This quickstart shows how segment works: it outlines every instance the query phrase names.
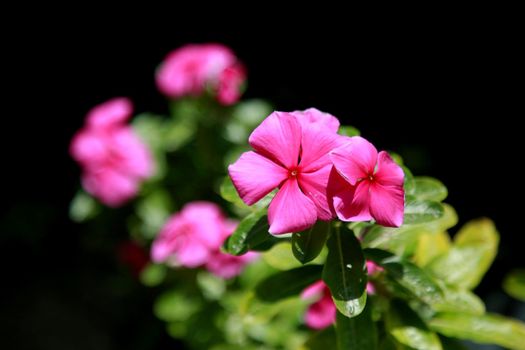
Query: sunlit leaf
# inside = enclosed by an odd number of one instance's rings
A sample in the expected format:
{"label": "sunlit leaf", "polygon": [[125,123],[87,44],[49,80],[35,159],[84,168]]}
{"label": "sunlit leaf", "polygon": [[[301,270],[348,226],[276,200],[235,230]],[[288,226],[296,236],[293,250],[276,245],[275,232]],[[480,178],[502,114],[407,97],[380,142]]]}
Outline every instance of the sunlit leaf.
{"label": "sunlit leaf", "polygon": [[438,180],[434,178],[428,177],[415,177],[415,187],[414,196],[419,200],[427,200],[439,202],[443,201],[448,195],[448,191],[446,187]]}
{"label": "sunlit leaf", "polygon": [[160,319],[167,322],[176,321],[183,321],[188,319],[200,308],[200,304],[198,300],[194,298],[189,298],[187,295],[175,290],[171,290],[160,295],[154,303],[154,314]]}
{"label": "sunlit leaf", "polygon": [[473,341],[478,343],[493,344],[499,345],[514,350],[525,350],[525,324],[516,320],[497,315],[490,314],[482,315],[474,315],[449,312],[451,313],[439,313],[432,318],[429,323],[430,328],[446,336]]}
{"label": "sunlit leaf", "polygon": [[439,350],[443,350],[439,337],[429,329],[416,313],[405,304],[399,301],[393,301],[386,317],[386,326],[389,332],[397,342],[406,346],[412,349]]}
{"label": "sunlit leaf", "polygon": [[433,260],[428,266],[428,270],[435,276],[448,284],[463,288],[471,289],[478,285],[484,275],[492,263],[497,253],[499,239],[499,235],[492,221],[485,219],[480,219],[468,223],[459,231],[454,240],[454,244],[449,251]]}
{"label": "sunlit leaf", "polygon": [[328,253],[323,271],[323,279],[330,289],[335,304],[339,311],[344,315],[348,317],[355,317],[361,313],[366,303],[366,292],[365,292],[367,280],[365,259],[359,242],[353,232],[344,225],[336,226],[327,242],[328,249]]}
{"label": "sunlit leaf", "polygon": [[407,203],[405,207],[404,218],[404,224],[418,224],[437,220],[441,218],[444,214],[444,208],[440,203],[432,201],[424,200],[419,200],[413,201]]}
{"label": "sunlit leaf", "polygon": [[424,266],[436,257],[447,252],[450,248],[451,244],[450,236],[446,232],[440,231],[436,233],[423,233],[419,235],[417,246],[416,250],[414,254],[414,260],[418,266]]}
{"label": "sunlit leaf", "polygon": [[510,272],[506,277],[503,283],[503,287],[506,292],[511,296],[521,301],[525,301],[525,269],[518,269]]}
{"label": "sunlit leaf", "polygon": [[352,137],[356,136],[360,136],[360,131],[356,128],[352,126],[340,126],[340,127],[338,131],[339,134],[345,136]]}

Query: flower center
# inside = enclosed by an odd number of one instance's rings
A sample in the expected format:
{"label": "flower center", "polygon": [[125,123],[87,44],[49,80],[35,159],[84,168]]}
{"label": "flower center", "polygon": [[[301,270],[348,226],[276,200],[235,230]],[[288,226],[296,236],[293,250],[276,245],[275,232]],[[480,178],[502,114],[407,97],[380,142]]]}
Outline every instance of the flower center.
{"label": "flower center", "polygon": [[369,174],[368,176],[368,180],[372,182],[374,181],[374,175],[373,174]]}
{"label": "flower center", "polygon": [[289,177],[297,177],[299,174],[299,170],[297,168],[293,168],[289,170]]}

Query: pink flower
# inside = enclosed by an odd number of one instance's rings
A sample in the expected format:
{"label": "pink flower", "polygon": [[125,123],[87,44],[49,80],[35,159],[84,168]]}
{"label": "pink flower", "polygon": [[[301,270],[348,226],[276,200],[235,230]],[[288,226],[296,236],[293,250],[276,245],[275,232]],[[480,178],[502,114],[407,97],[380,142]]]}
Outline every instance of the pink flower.
{"label": "pink flower", "polygon": [[[367,272],[369,276],[372,276],[384,270],[383,269],[383,268],[371,261],[367,261],[366,264],[367,268]],[[367,284],[366,289],[368,294],[375,294],[376,290],[374,285],[370,280]]]}
{"label": "pink flower", "polygon": [[210,257],[206,265],[206,269],[215,275],[222,278],[227,279],[234,277],[240,274],[244,269],[246,265],[253,261],[257,259],[259,255],[253,252],[249,252],[243,255],[239,256],[235,256],[227,254],[217,250]]}
{"label": "pink flower", "polygon": [[337,172],[340,176],[333,174],[330,186],[333,193],[333,204],[338,217],[344,221],[367,221],[373,218],[380,225],[392,227],[399,227],[403,224],[404,204],[404,172],[385,151],[378,152],[372,144],[363,138],[359,137],[352,137],[348,142],[331,152],[330,157]]}
{"label": "pink flower", "polygon": [[157,263],[166,262],[190,268],[195,268],[204,265],[212,273],[223,278],[230,278],[240,274],[246,265],[257,257],[257,253],[248,253],[242,256],[233,256],[223,253],[220,249],[224,241],[232,232],[237,224],[226,219],[218,206],[210,202],[199,201],[186,204],[181,211],[169,218],[152,245],[152,260]]}
{"label": "pink flower", "polygon": [[308,308],[305,315],[305,321],[306,325],[313,329],[323,329],[333,324],[336,318],[336,308],[331,296],[330,290],[323,281],[318,281],[306,288],[301,294],[301,298],[312,300],[313,302]]}
{"label": "pink flower", "polygon": [[168,261],[177,263],[183,266],[193,268],[205,264],[214,252],[218,251],[225,237],[224,230],[224,217],[219,207],[213,203],[203,202],[193,202],[185,205],[180,212],[170,217],[155,240],[152,247],[152,257],[153,261],[158,263]]}
{"label": "pink flower", "polygon": [[185,96],[199,96],[209,87],[217,96],[220,103],[228,105],[236,102],[240,96],[240,88],[246,79],[244,69],[231,50],[219,44],[189,44],[169,53],[159,68],[156,75],[156,81],[158,89],[169,98],[176,99]]}
{"label": "pink flower", "polygon": [[85,127],[74,136],[70,148],[71,155],[83,168],[82,183],[86,191],[109,206],[115,207],[121,205],[136,195],[141,182],[153,174],[153,163],[151,155],[145,144],[141,141],[131,128],[125,123],[132,113],[132,106],[130,100],[123,98],[117,98],[97,106],[88,113]]}
{"label": "pink flower", "polygon": [[345,139],[335,133],[340,125],[335,117],[312,108],[302,112],[274,112],[263,121],[251,134],[249,142],[255,151],[246,152],[233,164],[229,166],[229,173],[233,183],[243,201],[248,205],[253,205],[275,188],[279,188],[269,207],[268,215],[270,226],[269,233],[276,234],[301,231],[313,225],[317,219],[330,221],[334,216],[327,198],[327,185],[332,165],[328,154]]}

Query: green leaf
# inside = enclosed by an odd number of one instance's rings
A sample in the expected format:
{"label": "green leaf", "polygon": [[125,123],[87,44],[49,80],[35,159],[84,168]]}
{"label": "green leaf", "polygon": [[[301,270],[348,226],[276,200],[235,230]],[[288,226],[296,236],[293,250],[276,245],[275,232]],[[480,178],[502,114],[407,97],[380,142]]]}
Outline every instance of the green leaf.
{"label": "green leaf", "polygon": [[373,261],[377,264],[384,268],[387,273],[391,277],[414,296],[428,304],[431,305],[442,300],[443,296],[442,290],[439,286],[426,271],[420,268],[407,260],[388,252],[378,249],[365,249],[364,251],[366,258]]}
{"label": "green leaf", "polygon": [[447,252],[451,246],[451,242],[450,237],[447,232],[440,231],[436,233],[423,233],[419,235],[417,246],[416,250],[414,254],[414,259],[415,263],[419,266],[424,266],[436,257]]}
{"label": "green leaf", "polygon": [[160,319],[167,322],[188,320],[191,316],[199,310],[200,304],[197,299],[188,297],[187,295],[175,290],[171,290],[164,293],[158,297],[154,304],[154,314]]}
{"label": "green leaf", "polygon": [[485,306],[481,299],[473,293],[467,290],[460,290],[445,286],[446,285],[441,285],[443,292],[443,298],[435,302],[431,305],[433,310],[441,312],[450,312],[450,311],[466,313],[476,315],[481,315],[485,313]]}
{"label": "green leaf", "polygon": [[405,304],[395,299],[392,303],[386,318],[386,325],[389,332],[396,341],[412,349],[437,350],[442,350],[443,348],[437,334],[429,330],[428,328],[418,315]]}
{"label": "green leaf", "polygon": [[432,318],[429,323],[430,328],[446,336],[473,341],[479,343],[490,344],[494,344],[514,350],[525,350],[525,324],[516,320],[492,314],[481,315],[472,315],[466,314],[449,312],[451,313],[439,313]]}
{"label": "green leaf", "polygon": [[318,265],[308,265],[277,273],[267,278],[258,284],[255,290],[256,291],[256,295],[260,300],[268,302],[273,302],[293,296],[298,296],[305,288],[321,279],[322,266]]}
{"label": "green leaf", "polygon": [[404,189],[407,196],[411,196],[414,194],[415,190],[415,182],[414,177],[411,171],[405,166],[400,164],[403,170],[404,174]]}
{"label": "green leaf", "polygon": [[330,230],[330,223],[325,221],[318,221],[315,225],[304,231],[296,233],[292,235],[292,248],[293,254],[298,261],[304,264],[313,260],[320,254],[327,240]]}
{"label": "green leaf", "polygon": [[459,231],[455,238],[453,246],[447,253],[439,256],[430,263],[427,268],[433,275],[451,285],[466,289],[471,289],[478,285],[484,275],[492,263],[496,255],[499,241],[499,235],[492,221],[485,219],[479,219],[468,223]]}
{"label": "green leaf", "polygon": [[150,263],[141,271],[140,276],[140,281],[145,285],[149,287],[153,287],[158,285],[162,283],[166,277],[167,271],[166,266],[157,264]]}
{"label": "green leaf", "polygon": [[287,241],[282,240],[282,242],[279,242],[271,247],[272,248],[268,250],[261,254],[263,260],[270,266],[276,269],[281,270],[288,270],[294,268],[302,266],[290,253],[291,249],[291,244]]}
{"label": "green leaf", "polygon": [[420,201],[411,201],[407,203],[405,207],[404,220],[404,224],[416,224],[423,223],[440,219],[444,214],[444,210],[443,206],[439,203],[433,201],[424,200]]}
{"label": "green leaf", "polygon": [[337,345],[336,344],[336,335],[334,327],[328,327],[321,331],[312,334],[305,344],[299,350],[322,350],[335,349]]}
{"label": "green leaf", "polygon": [[419,200],[429,200],[439,202],[443,201],[447,197],[448,193],[447,188],[438,180],[434,178],[428,177],[415,177],[415,189],[414,196]]}
{"label": "green leaf", "polygon": [[82,191],[78,191],[72,201],[70,205],[69,211],[69,215],[72,220],[76,222],[82,222],[92,218],[96,216],[100,210],[99,204],[89,195]]}
{"label": "green leaf", "polygon": [[373,322],[371,315],[371,306],[369,302],[360,314],[355,317],[349,318],[337,311],[336,324],[336,329],[338,349],[343,350],[357,350],[362,349],[373,350],[377,349],[378,343],[378,334],[375,322]]}
{"label": "green leaf", "polygon": [[352,126],[340,126],[338,133],[341,135],[350,137],[359,136],[361,135],[360,131],[356,128]]}
{"label": "green leaf", "polygon": [[248,215],[241,221],[232,235],[225,241],[225,250],[232,255],[240,255],[244,254],[248,251],[253,249],[257,246],[264,243],[269,240],[275,239],[268,231],[269,227],[267,215],[267,210],[264,208],[256,211]]}
{"label": "green leaf", "polygon": [[197,274],[197,283],[199,286],[204,297],[210,300],[219,300],[223,295],[226,290],[225,280],[205,271],[202,271]]}
{"label": "green leaf", "polygon": [[155,237],[162,227],[169,216],[170,216],[174,209],[174,205],[168,192],[161,188],[157,188],[136,202],[136,215],[141,219],[140,228],[140,232],[143,237],[150,239]]}
{"label": "green leaf", "polygon": [[367,281],[366,268],[366,264],[360,244],[352,231],[345,225],[337,225],[327,243],[328,249],[328,253],[325,265],[323,271],[323,279],[330,289],[334,302],[341,313],[348,317],[355,317],[361,313],[366,303],[366,285]]}
{"label": "green leaf", "polygon": [[248,207],[247,206],[242,200],[239,196],[237,191],[234,186],[229,176],[225,176],[222,181],[220,187],[220,194],[223,199],[229,202],[234,204],[239,207],[244,208]]}
{"label": "green leaf", "polygon": [[503,283],[503,287],[507,294],[521,301],[525,301],[525,269],[515,270],[510,272],[505,278]]}

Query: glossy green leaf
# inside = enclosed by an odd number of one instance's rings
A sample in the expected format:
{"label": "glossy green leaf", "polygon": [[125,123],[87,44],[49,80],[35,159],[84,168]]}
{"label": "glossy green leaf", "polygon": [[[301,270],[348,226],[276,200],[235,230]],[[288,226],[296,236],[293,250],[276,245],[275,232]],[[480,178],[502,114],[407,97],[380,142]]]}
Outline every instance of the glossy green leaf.
{"label": "glossy green leaf", "polygon": [[352,126],[340,126],[338,133],[341,135],[350,137],[359,136],[361,135],[360,131],[356,128]]}
{"label": "glossy green leaf", "polygon": [[414,311],[409,308],[406,304],[398,300],[392,302],[386,318],[386,325],[389,332],[394,339],[399,343],[409,347],[411,349],[442,350],[443,348],[439,338],[436,333],[431,331]]}
{"label": "glossy green leaf", "polygon": [[511,271],[506,277],[503,283],[503,287],[507,294],[521,301],[525,301],[525,269],[516,269],[518,270]]}
{"label": "glossy green leaf", "polygon": [[369,302],[362,312],[355,317],[349,318],[337,311],[336,324],[336,329],[338,349],[343,350],[357,350],[361,349],[374,350],[378,349],[378,334],[376,325],[371,316],[371,306]]}
{"label": "glossy green leaf", "polygon": [[355,317],[361,313],[366,303],[366,292],[365,292],[367,280],[365,259],[359,242],[352,231],[345,225],[338,225],[334,229],[327,243],[328,253],[323,271],[323,279],[330,289],[334,302],[341,313],[348,317]]}
{"label": "glossy green leaf", "polygon": [[336,342],[336,335],[334,327],[328,327],[311,335],[308,339],[306,343],[299,350],[322,350],[335,349],[337,345]]}
{"label": "glossy green leaf", "polygon": [[516,320],[492,314],[481,315],[472,315],[466,314],[449,312],[451,313],[440,313],[434,316],[429,322],[430,328],[446,336],[473,341],[478,343],[495,344],[514,350],[525,350],[525,324]]}
{"label": "glossy green leaf", "polygon": [[391,277],[414,296],[428,304],[431,305],[442,300],[443,296],[442,290],[439,286],[426,271],[420,268],[407,260],[388,252],[377,249],[365,249],[364,251],[366,258],[373,261],[384,268],[387,273]]}
{"label": "glossy green leaf", "polygon": [[256,295],[260,300],[268,302],[273,302],[293,296],[298,296],[305,288],[321,279],[322,266],[318,265],[308,265],[277,273],[265,279],[256,286]]}
{"label": "glossy green leaf", "polygon": [[100,210],[99,204],[90,196],[83,191],[79,191],[75,196],[72,201],[70,205],[69,211],[69,215],[72,220],[76,222],[82,222],[92,218],[96,216]]}
{"label": "glossy green leaf", "polygon": [[239,224],[233,234],[225,242],[224,247],[227,252],[234,255],[241,255],[261,244],[273,238],[268,231],[269,227],[266,209],[260,209],[245,217]]}
{"label": "glossy green leaf", "polygon": [[167,273],[167,269],[165,265],[162,265],[150,263],[141,271],[140,276],[140,281],[145,285],[149,287],[153,287],[158,285],[162,283],[165,278]]}
{"label": "glossy green leaf", "polygon": [[175,290],[171,290],[164,293],[158,297],[154,304],[154,314],[160,319],[167,322],[176,321],[184,321],[190,318],[193,314],[199,310],[200,304],[197,299],[191,298],[187,295]]}
{"label": "glossy green leaf", "polygon": [[293,254],[298,261],[304,264],[313,260],[320,254],[327,240],[330,230],[330,222],[322,221],[318,221],[315,225],[304,231],[292,234],[292,250]]}
{"label": "glossy green leaf", "polygon": [[468,223],[459,231],[454,240],[453,247],[446,253],[436,258],[428,265],[428,269],[433,275],[451,285],[461,288],[471,289],[478,285],[484,275],[492,263],[496,255],[499,241],[499,235],[492,221],[485,219],[480,219]]}
{"label": "glossy green leaf", "polygon": [[444,214],[444,207],[440,203],[432,201],[424,200],[415,200],[407,203],[405,207],[404,220],[404,224],[408,225],[411,224],[418,224],[437,220],[441,218]]}
{"label": "glossy green leaf", "polygon": [[439,202],[443,201],[447,197],[448,193],[447,189],[442,182],[434,178],[430,177],[415,177],[415,189],[414,196],[419,200],[427,200]]}

